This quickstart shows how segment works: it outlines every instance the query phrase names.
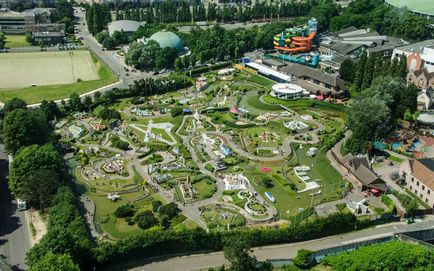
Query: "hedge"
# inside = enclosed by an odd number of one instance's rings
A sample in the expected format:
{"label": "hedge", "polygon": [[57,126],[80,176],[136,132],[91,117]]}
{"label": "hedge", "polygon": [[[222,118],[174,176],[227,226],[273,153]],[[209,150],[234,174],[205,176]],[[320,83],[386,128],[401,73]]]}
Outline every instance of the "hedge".
{"label": "hedge", "polygon": [[351,231],[356,223],[356,217],[352,214],[334,214],[327,217],[314,220],[287,228],[262,229],[241,229],[229,231],[212,231],[208,233],[200,229],[188,230],[177,232],[172,230],[158,231],[147,231],[141,235],[121,240],[114,243],[105,242],[95,249],[95,258],[97,266],[101,267],[119,264],[121,260],[125,262],[149,257],[183,253],[189,253],[222,250],[225,240],[234,236],[243,236],[251,246],[260,246],[303,241]]}

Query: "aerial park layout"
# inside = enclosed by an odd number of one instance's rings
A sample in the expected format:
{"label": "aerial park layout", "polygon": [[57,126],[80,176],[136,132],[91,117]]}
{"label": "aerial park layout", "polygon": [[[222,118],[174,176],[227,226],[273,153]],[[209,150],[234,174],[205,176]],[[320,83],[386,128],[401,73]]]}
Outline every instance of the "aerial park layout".
{"label": "aerial park layout", "polygon": [[279,52],[275,54],[269,56],[276,58],[286,61],[307,65],[312,67],[316,67],[319,62],[319,54],[312,52],[312,45],[316,37],[317,33],[317,26],[318,22],[315,18],[311,18],[308,22],[308,24],[302,27],[287,28],[279,34],[274,36],[274,48]]}

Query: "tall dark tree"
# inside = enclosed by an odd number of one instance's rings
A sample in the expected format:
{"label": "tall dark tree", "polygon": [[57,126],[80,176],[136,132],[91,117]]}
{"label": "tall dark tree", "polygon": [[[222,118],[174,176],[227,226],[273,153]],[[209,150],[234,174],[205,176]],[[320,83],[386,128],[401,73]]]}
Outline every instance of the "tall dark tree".
{"label": "tall dark tree", "polygon": [[47,207],[51,206],[51,201],[58,188],[62,182],[64,173],[62,159],[54,146],[50,144],[47,144],[42,146],[32,145],[24,148],[17,153],[12,161],[8,183],[11,191],[18,197],[25,200],[38,209],[44,210]]}
{"label": "tall dark tree", "polygon": [[16,109],[27,109],[27,103],[23,100],[19,98],[13,98],[10,100],[6,101],[4,106],[3,109],[3,113],[6,114],[10,113],[11,112]]}
{"label": "tall dark tree", "polygon": [[58,19],[59,20],[60,20],[66,17],[72,20],[74,20],[74,12],[72,2],[65,0],[57,0],[56,3],[56,15]]}
{"label": "tall dark tree", "polygon": [[15,154],[20,148],[34,144],[43,144],[48,140],[49,128],[44,117],[42,115],[39,110],[33,110],[17,109],[7,114],[3,122],[2,133],[3,141],[7,151],[11,154]]}
{"label": "tall dark tree", "polygon": [[356,70],[356,64],[350,59],[345,59],[341,65],[339,70],[339,74],[341,78],[342,79],[349,82],[354,82]]}
{"label": "tall dark tree", "polygon": [[363,51],[361,56],[357,63],[357,68],[356,70],[354,82],[357,88],[358,89],[360,90],[362,86],[363,82],[363,79],[365,71],[365,67],[368,59],[367,52],[365,51]]}

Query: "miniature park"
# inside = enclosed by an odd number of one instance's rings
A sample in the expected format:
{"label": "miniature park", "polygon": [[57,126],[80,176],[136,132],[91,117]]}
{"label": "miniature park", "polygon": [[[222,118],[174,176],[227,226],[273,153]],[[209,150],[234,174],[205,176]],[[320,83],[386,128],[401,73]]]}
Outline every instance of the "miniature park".
{"label": "miniature park", "polygon": [[[123,238],[153,227],[180,229],[197,227],[222,230],[258,224],[275,225],[286,224],[336,212],[354,212],[367,217],[375,217],[389,211],[390,207],[375,196],[382,191],[380,184],[362,193],[350,192],[354,190],[348,176],[341,173],[346,160],[342,149],[337,151],[343,162],[333,164],[328,155],[328,143],[344,137],[346,118],[346,101],[339,93],[334,96],[306,91],[303,87],[288,83],[278,83],[257,74],[271,73],[272,77],[286,77],[245,57],[241,64],[191,77],[195,82],[192,87],[175,92],[138,99],[125,99],[107,108],[99,106],[89,113],[78,113],[57,123],[56,130],[73,153],[68,153],[66,157],[77,180],[95,206],[94,223],[99,233],[111,239]],[[421,147],[415,136],[405,148],[399,139],[403,136],[398,135],[375,143],[377,147],[399,152]],[[275,46],[283,55],[289,51],[307,51],[298,44],[288,46],[286,32],[275,36]],[[313,18],[301,31],[306,31],[308,42],[315,36],[316,22]],[[293,62],[303,58],[311,66],[320,59],[315,55],[300,54]],[[154,218],[144,225],[134,218],[145,211]],[[109,120],[102,111],[116,112],[118,117]],[[392,156],[397,164],[402,161],[399,154]],[[173,211],[162,214],[159,210],[173,207]],[[376,168],[384,167],[386,163],[379,159]],[[312,101],[317,101],[319,106],[311,107]],[[336,155],[336,147],[331,151]]]}
{"label": "miniature park", "polygon": [[[422,143],[416,133],[404,127],[391,137],[374,143],[375,148],[394,153],[386,159],[380,154],[373,162],[364,157],[352,157],[341,147],[348,136],[346,126],[348,98],[342,85],[331,86],[325,83],[309,89],[314,84],[318,84],[316,77],[321,73],[305,66],[315,67],[329,60],[309,50],[316,33],[316,21],[313,17],[304,28],[291,29],[275,36],[274,43],[278,53],[262,55],[262,63],[247,56],[238,64],[191,76],[194,86],[174,92],[142,98],[123,99],[107,107],[99,106],[89,113],[77,113],[57,123],[56,128],[70,152],[66,158],[77,181],[85,192],[88,201],[95,205],[94,223],[97,231],[103,238],[116,239],[134,235],[151,228],[170,228],[177,230],[196,228],[223,230],[252,225],[281,226],[337,212],[352,212],[368,219],[377,219],[383,215],[395,212],[395,205],[399,206],[399,200],[394,196],[379,197],[388,190],[383,179],[396,180],[407,156],[416,156],[421,150],[432,151],[429,144]],[[293,62],[280,72],[273,68],[278,62],[272,58]],[[361,182],[357,175],[360,170],[368,171],[369,182]],[[143,215],[147,216],[146,223],[140,222]],[[308,74],[298,78],[297,73]]]}

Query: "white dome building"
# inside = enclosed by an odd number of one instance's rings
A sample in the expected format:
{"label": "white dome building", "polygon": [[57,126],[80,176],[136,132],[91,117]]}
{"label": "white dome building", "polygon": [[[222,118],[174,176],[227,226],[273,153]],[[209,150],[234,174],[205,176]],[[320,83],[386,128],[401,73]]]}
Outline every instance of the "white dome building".
{"label": "white dome building", "polygon": [[281,99],[288,100],[292,100],[301,98],[307,94],[310,93],[306,91],[306,90],[299,86],[294,84],[288,83],[279,83],[272,86],[271,96]]}

